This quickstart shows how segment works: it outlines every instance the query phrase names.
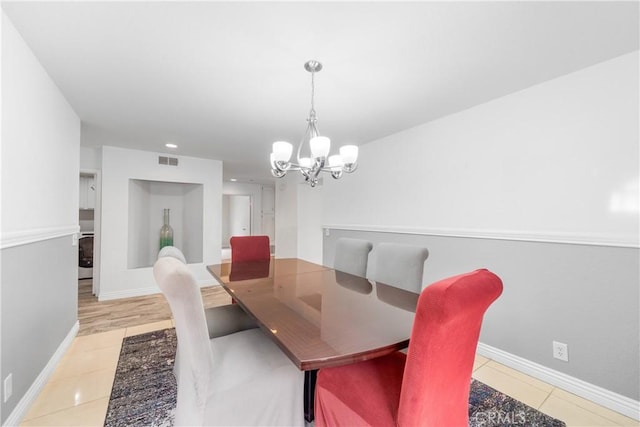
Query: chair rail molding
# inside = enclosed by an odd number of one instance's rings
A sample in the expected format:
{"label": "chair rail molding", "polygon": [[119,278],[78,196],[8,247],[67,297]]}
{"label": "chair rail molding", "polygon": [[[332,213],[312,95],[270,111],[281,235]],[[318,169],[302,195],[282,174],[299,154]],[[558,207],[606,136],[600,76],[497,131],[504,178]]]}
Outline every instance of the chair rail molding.
{"label": "chair rail molding", "polygon": [[326,224],[321,227],[325,230],[339,230],[373,232],[407,234],[448,237],[503,240],[580,245],[636,248],[640,248],[640,241],[637,236],[626,236],[602,233],[577,233],[544,231],[546,232],[504,230],[478,229],[448,228],[420,228],[397,226],[365,225],[358,224]]}
{"label": "chair rail molding", "polygon": [[0,249],[3,249],[28,244],[51,239],[72,235],[79,233],[80,229],[78,224],[64,226],[37,228],[23,230],[4,232],[0,235]]}

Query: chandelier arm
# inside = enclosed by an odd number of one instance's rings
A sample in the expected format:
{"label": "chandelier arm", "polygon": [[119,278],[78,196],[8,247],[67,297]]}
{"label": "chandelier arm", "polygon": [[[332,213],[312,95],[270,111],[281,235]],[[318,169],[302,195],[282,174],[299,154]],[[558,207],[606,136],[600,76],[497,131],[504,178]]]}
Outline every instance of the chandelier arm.
{"label": "chandelier arm", "polygon": [[343,170],[348,173],[352,173],[355,172],[358,166],[357,162],[347,165],[345,165],[343,166]]}

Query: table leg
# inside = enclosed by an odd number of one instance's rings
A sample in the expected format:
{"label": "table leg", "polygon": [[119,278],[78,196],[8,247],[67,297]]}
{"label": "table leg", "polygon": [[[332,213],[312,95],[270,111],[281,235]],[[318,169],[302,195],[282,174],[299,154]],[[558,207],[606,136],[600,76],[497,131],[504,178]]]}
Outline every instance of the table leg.
{"label": "table leg", "polygon": [[312,422],[314,419],[314,408],[315,388],[316,384],[317,370],[311,370],[305,371],[304,392],[304,414],[306,422]]}

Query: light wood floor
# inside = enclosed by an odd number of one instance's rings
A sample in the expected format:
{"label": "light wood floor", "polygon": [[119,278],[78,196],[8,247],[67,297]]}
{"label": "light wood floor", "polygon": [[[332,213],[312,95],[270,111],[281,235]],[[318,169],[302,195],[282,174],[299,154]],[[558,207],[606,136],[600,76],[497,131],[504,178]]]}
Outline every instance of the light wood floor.
{"label": "light wood floor", "polygon": [[[170,308],[163,295],[159,294],[121,299],[100,302],[92,293],[92,279],[84,279],[79,281],[78,306],[78,317],[80,326],[78,336],[87,335],[167,320],[172,318]],[[231,299],[226,291],[220,285],[201,288],[205,307],[211,307],[230,303]]]}

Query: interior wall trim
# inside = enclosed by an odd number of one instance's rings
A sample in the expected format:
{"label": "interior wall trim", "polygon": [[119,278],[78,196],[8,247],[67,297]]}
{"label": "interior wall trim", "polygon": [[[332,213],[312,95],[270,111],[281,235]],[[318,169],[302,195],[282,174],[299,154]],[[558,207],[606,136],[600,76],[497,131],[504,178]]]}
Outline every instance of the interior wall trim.
{"label": "interior wall trim", "polygon": [[12,411],[3,424],[5,426],[15,426],[19,425],[29,409],[36,399],[49,379],[53,374],[57,366],[71,345],[79,330],[79,321],[77,320],[72,327],[67,335],[58,347],[48,362]]}
{"label": "interior wall trim", "polygon": [[72,235],[79,233],[80,229],[78,224],[65,226],[40,228],[7,232],[3,232],[0,238],[0,249],[3,249],[28,244],[56,238]]}
{"label": "interior wall trim", "polygon": [[[152,287],[147,287],[143,288],[129,289],[121,291],[117,291],[104,293],[104,292],[99,294],[98,299],[100,302],[104,301],[143,296],[157,294],[162,293],[159,287],[156,286]],[[219,286],[221,285],[214,280],[207,279],[203,280],[197,280],[199,287],[212,286]]]}
{"label": "interior wall trim", "polygon": [[355,224],[329,224],[322,226],[324,230],[340,230],[374,232],[422,235],[449,237],[486,239],[565,244],[632,248],[640,248],[640,242],[637,236],[617,236],[605,234],[592,234],[545,232],[533,232],[502,230],[443,228],[415,228],[396,226],[361,225]]}
{"label": "interior wall trim", "polygon": [[606,389],[544,366],[483,343],[478,343],[477,349],[478,353],[495,361],[527,374],[572,393],[636,420],[640,420],[640,402]]}

